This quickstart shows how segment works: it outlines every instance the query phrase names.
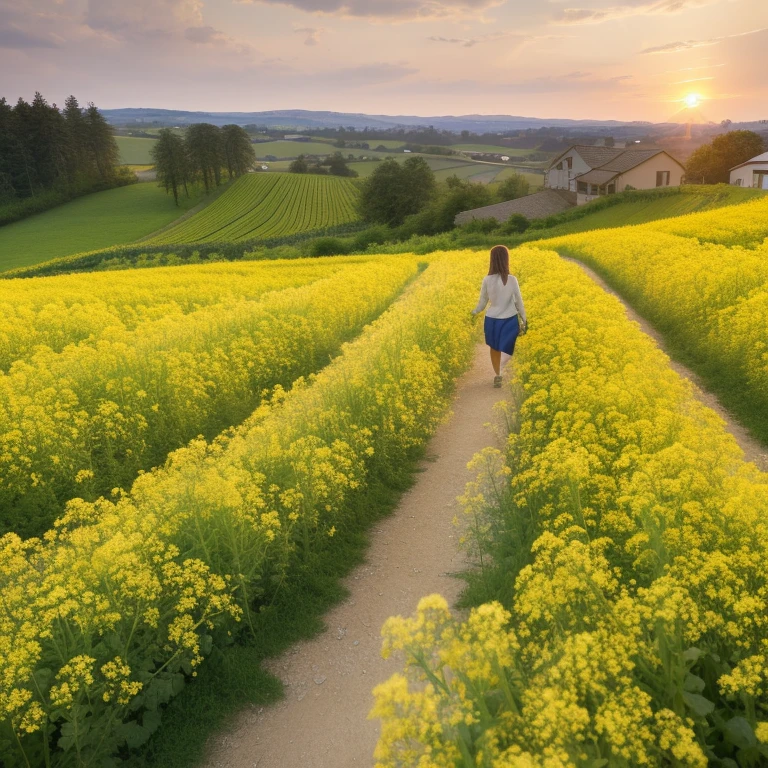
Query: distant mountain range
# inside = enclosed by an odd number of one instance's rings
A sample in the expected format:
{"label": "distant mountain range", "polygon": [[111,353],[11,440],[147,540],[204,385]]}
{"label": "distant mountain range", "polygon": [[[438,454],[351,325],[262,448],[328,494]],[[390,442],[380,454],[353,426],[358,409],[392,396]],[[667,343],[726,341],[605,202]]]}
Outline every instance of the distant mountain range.
{"label": "distant mountain range", "polygon": [[373,115],[324,111],[292,110],[281,110],[254,112],[199,112],[144,108],[102,109],[105,118],[114,124],[157,122],[166,125],[186,125],[197,122],[207,122],[219,125],[233,123],[242,125],[255,124],[272,128],[285,128],[296,129],[348,127],[378,129],[433,127],[439,130],[459,131],[466,130],[478,133],[548,127],[560,127],[568,129],[613,129],[625,127],[637,129],[652,125],[646,122],[633,122],[589,120],[551,119],[504,115],[417,116],[403,115]]}
{"label": "distant mountain range", "polygon": [[[374,115],[326,111],[294,110],[281,110],[250,112],[221,112],[187,111],[145,108],[102,109],[107,120],[113,124],[120,125],[131,123],[159,124],[165,126],[183,126],[198,122],[207,122],[218,125],[234,123],[241,125],[255,124],[269,128],[283,128],[291,130],[350,127],[360,130],[366,128],[383,130],[401,128],[409,129],[430,127],[455,132],[466,130],[476,133],[488,133],[551,127],[562,128],[572,134],[583,133],[613,135],[618,138],[641,136],[648,133],[656,134],[674,130],[676,126],[690,122],[714,127],[699,110],[684,109],[663,124],[640,121],[627,122],[612,120],[579,120],[560,118],[541,118],[505,115],[482,115],[476,114],[453,116]],[[765,131],[768,127],[765,120],[741,123],[733,123],[731,127]]]}

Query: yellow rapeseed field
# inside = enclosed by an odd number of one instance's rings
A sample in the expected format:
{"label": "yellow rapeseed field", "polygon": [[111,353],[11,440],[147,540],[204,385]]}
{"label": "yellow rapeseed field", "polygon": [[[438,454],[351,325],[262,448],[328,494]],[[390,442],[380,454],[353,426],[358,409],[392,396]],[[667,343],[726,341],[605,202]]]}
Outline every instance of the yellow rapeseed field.
{"label": "yellow rapeseed field", "polygon": [[414,618],[392,617],[383,628],[384,653],[404,652],[407,669],[376,689],[374,715],[384,727],[377,751],[377,766],[479,767],[678,766],[705,768],[715,756],[768,761],[768,476],[748,463],[718,417],[696,400],[689,384],[672,371],[665,356],[626,316],[618,301],[604,293],[574,265],[563,263],[552,251],[515,251],[532,328],[516,354],[512,429],[505,452],[488,449],[475,459],[478,480],[466,490],[466,544],[479,566],[478,582],[499,599],[477,606],[464,622],[452,617],[443,597],[424,597]]}
{"label": "yellow rapeseed field", "polygon": [[[17,360],[0,380],[0,530],[29,535],[45,532],[70,497],[94,499],[116,488],[128,487],[138,472],[162,463],[167,453],[200,434],[212,437],[226,427],[238,424],[256,407],[266,391],[321,368],[342,343],[383,310],[417,271],[416,261],[409,257],[356,261],[323,273],[321,267],[298,266],[298,283],[315,278],[312,283],[262,295],[235,297],[188,312],[173,311],[129,329],[116,317],[93,342],[67,345],[60,352],[42,346],[26,359]],[[267,285],[290,284],[293,265],[288,262],[267,273]],[[124,282],[122,298],[129,305],[134,271],[113,273],[114,283]],[[166,271],[156,276],[161,294],[163,281],[174,283],[176,274]],[[68,309],[79,314],[84,305],[76,304]],[[76,278],[64,278],[63,282],[77,283]]]}
{"label": "yellow rapeseed field", "polygon": [[[139,477],[130,492],[91,503],[76,499],[43,539],[23,540],[11,532],[0,540],[0,717],[16,742],[1,745],[20,762],[22,753],[31,764],[99,765],[122,744],[139,745],[158,725],[162,707],[202,662],[216,638],[250,622],[253,611],[273,599],[276,589],[319,548],[332,545],[334,534],[362,512],[359,501],[371,478],[386,478],[408,462],[441,419],[453,379],[469,363],[476,332],[468,314],[484,264],[472,254],[438,256],[417,281],[330,364],[306,381],[300,379],[289,393],[278,390],[241,425],[208,444],[200,438],[172,455],[165,467]],[[355,282],[355,292],[381,291],[389,270],[403,279],[418,262],[413,258],[382,261],[374,270],[360,271],[372,288]],[[318,303],[332,318],[335,304],[348,313],[353,306],[330,277]]]}

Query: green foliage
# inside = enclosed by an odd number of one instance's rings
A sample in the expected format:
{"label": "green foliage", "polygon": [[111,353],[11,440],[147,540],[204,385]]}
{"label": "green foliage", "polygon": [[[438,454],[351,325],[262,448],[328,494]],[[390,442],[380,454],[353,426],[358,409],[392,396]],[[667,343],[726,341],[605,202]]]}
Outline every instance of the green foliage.
{"label": "green foliage", "polygon": [[496,191],[496,197],[499,202],[503,202],[519,198],[529,194],[530,188],[530,183],[522,174],[514,173],[502,181]]}
{"label": "green foliage", "polygon": [[530,221],[524,216],[518,213],[514,213],[504,222],[500,230],[503,234],[520,234],[525,232],[530,226]]}
{"label": "green foliage", "polygon": [[179,191],[183,187],[188,198],[189,195],[188,186],[191,179],[191,171],[184,141],[176,132],[168,128],[161,130],[159,138],[152,148],[151,155],[157,174],[158,183],[167,191],[173,194],[175,204],[178,205]]}
{"label": "green foliage", "polygon": [[330,157],[328,162],[329,172],[331,175],[343,177],[357,177],[358,173],[354,170],[349,168],[346,161],[340,152],[336,152]]}
{"label": "green foliage", "polygon": [[453,176],[448,178],[445,184],[440,190],[439,194],[432,199],[427,207],[419,213],[407,219],[399,231],[400,237],[409,237],[413,235],[429,235],[436,234],[453,229],[456,215],[463,211],[486,206],[493,202],[492,197],[487,185],[472,182]]}
{"label": "green foliage", "polygon": [[221,131],[217,126],[205,123],[190,125],[185,136],[185,144],[190,168],[193,174],[201,179],[206,191],[221,184],[221,170],[224,164]]}
{"label": "green foliage", "polygon": [[475,219],[461,226],[462,233],[478,233],[487,234],[496,231],[499,227],[499,223],[497,219],[493,218],[487,218],[485,219]]}
{"label": "green foliage", "polygon": [[383,161],[363,183],[359,204],[360,213],[364,219],[371,222],[397,226],[403,222],[407,216],[415,214],[424,209],[434,194],[436,184],[434,174],[425,160],[419,157],[413,157],[400,164],[390,157]]}
{"label": "green foliage", "polygon": [[730,179],[730,169],[749,160],[765,151],[765,143],[762,136],[754,132],[745,130],[738,130],[729,132],[715,137],[711,143],[703,145],[692,154],[686,166],[686,178],[689,183],[702,184],[728,183]]}
{"label": "green foliage", "polygon": [[[48,103],[40,93],[36,93],[31,105],[21,99],[12,108],[4,98],[0,98],[0,210],[6,209],[11,213],[4,217],[6,221],[46,208],[55,200],[67,200],[99,187],[103,188],[125,182],[116,175],[118,152],[112,130],[92,103],[83,112],[74,96],[68,97],[63,111]],[[23,200],[41,198],[44,202],[18,205]]]}
{"label": "green foliage", "polygon": [[243,175],[255,164],[256,155],[248,133],[240,126],[231,124],[222,127],[221,132],[222,149],[226,168],[230,179]]}
{"label": "green foliage", "polygon": [[298,158],[291,163],[289,167],[289,172],[296,174],[305,174],[309,172],[309,167],[304,154],[298,156]]}
{"label": "green foliage", "polygon": [[347,243],[339,238],[331,237],[324,237],[314,240],[311,246],[310,256],[317,257],[343,255],[348,253],[350,249]]}

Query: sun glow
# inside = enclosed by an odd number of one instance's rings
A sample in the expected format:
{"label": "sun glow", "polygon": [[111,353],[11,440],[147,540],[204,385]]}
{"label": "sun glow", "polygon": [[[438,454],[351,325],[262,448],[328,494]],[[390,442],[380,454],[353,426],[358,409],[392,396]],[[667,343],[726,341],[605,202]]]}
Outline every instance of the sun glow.
{"label": "sun glow", "polygon": [[693,109],[698,107],[702,104],[702,99],[700,95],[695,93],[690,93],[692,94],[687,95],[683,100],[687,107]]}

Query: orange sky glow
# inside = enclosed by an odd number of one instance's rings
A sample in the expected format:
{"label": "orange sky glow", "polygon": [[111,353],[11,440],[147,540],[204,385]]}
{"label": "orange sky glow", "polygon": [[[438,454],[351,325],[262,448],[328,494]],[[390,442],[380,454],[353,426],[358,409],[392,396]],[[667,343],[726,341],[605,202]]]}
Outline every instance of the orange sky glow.
{"label": "orange sky glow", "polygon": [[71,92],[102,107],[152,107],[220,111],[304,109],[393,114],[439,115],[472,113],[603,119],[666,121],[686,105],[696,109],[708,120],[768,120],[768,0],[130,0],[0,0],[0,94],[13,101],[20,96],[30,99],[36,89],[59,104]]}

